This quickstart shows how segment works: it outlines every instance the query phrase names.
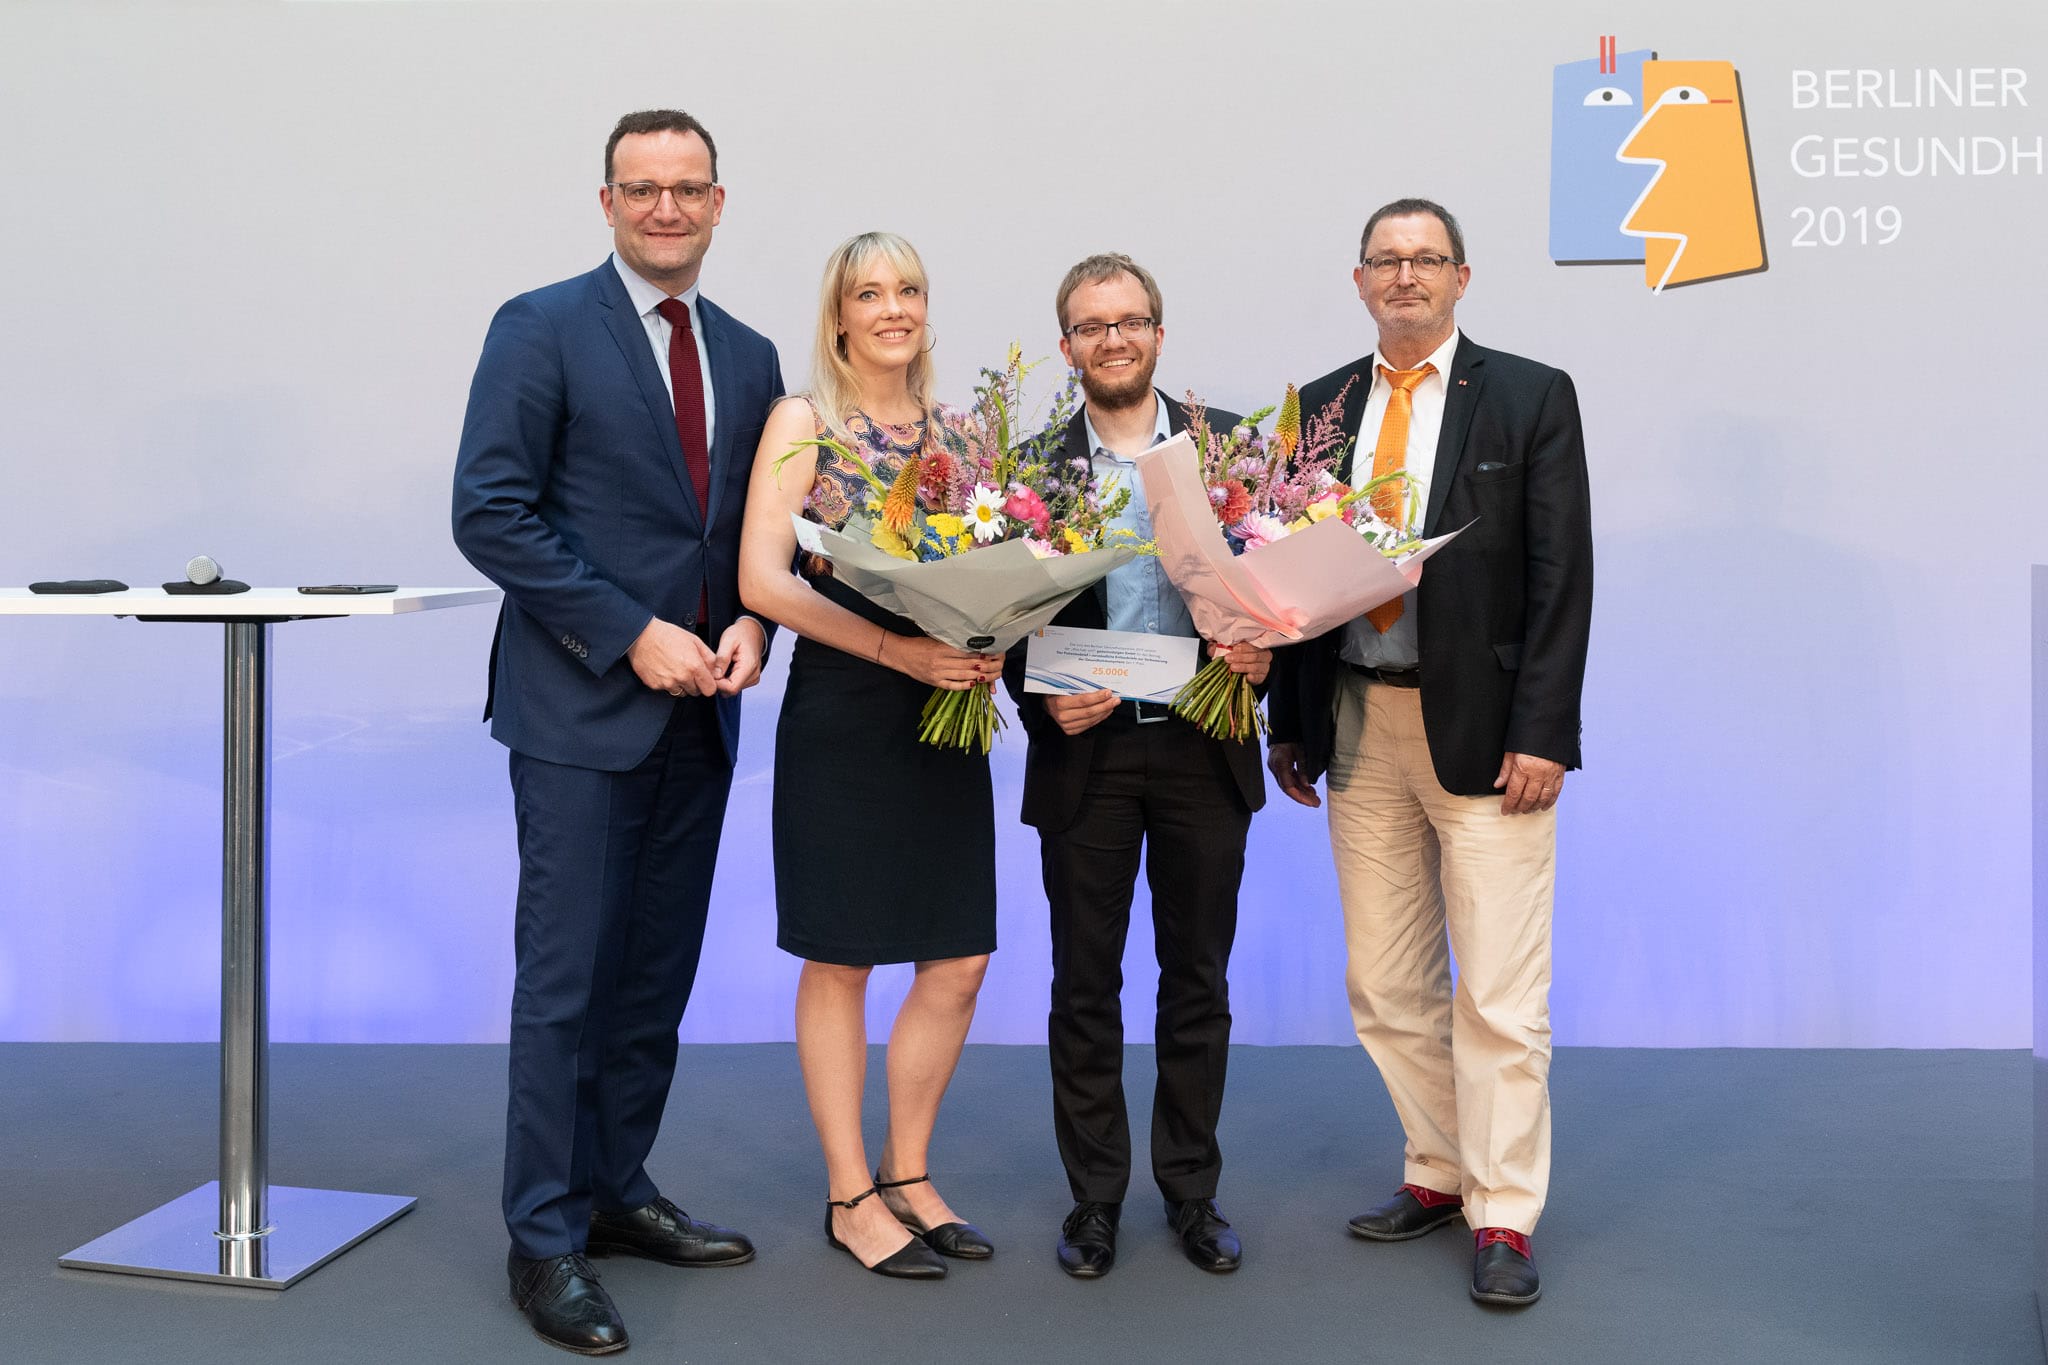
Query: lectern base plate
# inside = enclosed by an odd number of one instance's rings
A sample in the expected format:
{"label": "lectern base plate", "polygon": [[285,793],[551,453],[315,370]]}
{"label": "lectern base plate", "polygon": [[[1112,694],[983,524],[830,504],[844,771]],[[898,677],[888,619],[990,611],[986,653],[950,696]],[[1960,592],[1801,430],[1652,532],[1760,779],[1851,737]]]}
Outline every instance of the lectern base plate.
{"label": "lectern base plate", "polygon": [[60,1267],[275,1289],[287,1288],[414,1207],[415,1197],[275,1186],[268,1190],[268,1214],[273,1230],[263,1237],[233,1243],[215,1237],[219,1216],[218,1182],[210,1182],[58,1258]]}

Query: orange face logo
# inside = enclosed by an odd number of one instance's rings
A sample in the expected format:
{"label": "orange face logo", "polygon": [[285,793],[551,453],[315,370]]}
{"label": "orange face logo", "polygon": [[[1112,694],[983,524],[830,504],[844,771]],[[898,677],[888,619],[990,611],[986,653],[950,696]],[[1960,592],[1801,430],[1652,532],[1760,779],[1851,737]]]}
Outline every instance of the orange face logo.
{"label": "orange face logo", "polygon": [[1644,241],[1645,281],[1654,290],[1762,270],[1766,264],[1738,76],[1731,62],[1649,60],[1642,67],[1642,114],[1615,154],[1622,164],[1650,167],[1653,177],[1620,223],[1621,234]]}

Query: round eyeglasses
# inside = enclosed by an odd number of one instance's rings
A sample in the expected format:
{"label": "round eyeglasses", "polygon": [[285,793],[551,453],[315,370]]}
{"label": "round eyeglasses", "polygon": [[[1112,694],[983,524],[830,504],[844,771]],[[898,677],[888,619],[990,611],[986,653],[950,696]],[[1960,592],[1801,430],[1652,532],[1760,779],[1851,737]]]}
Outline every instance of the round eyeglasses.
{"label": "round eyeglasses", "polygon": [[605,182],[634,212],[648,212],[655,208],[664,192],[669,193],[680,210],[696,210],[708,203],[716,186],[708,182],[682,181],[668,186],[649,181]]}

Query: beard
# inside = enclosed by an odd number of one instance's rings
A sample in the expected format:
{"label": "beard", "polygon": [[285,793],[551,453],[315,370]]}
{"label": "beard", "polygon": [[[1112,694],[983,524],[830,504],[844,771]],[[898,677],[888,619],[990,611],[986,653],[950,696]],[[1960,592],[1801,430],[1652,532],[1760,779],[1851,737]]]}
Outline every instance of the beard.
{"label": "beard", "polygon": [[1123,369],[1105,372],[1089,366],[1081,372],[1080,382],[1086,401],[1097,408],[1114,411],[1137,406],[1151,394],[1157,357],[1141,356],[1134,357],[1134,363]]}

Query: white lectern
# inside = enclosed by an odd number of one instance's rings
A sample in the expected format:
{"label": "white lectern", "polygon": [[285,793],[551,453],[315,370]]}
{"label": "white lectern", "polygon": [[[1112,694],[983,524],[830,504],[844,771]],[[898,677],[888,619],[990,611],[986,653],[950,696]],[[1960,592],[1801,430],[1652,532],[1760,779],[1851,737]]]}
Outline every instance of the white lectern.
{"label": "white lectern", "polygon": [[289,588],[257,588],[231,595],[172,595],[159,588],[94,595],[36,595],[22,588],[0,588],[0,615],[115,616],[225,624],[219,1177],[59,1258],[63,1267],[284,1289],[411,1209],[416,1200],[402,1196],[285,1187],[268,1184],[268,956],[269,630],[274,623],[307,618],[386,616],[499,600],[496,589],[399,588],[396,592],[355,596],[308,595]]}

